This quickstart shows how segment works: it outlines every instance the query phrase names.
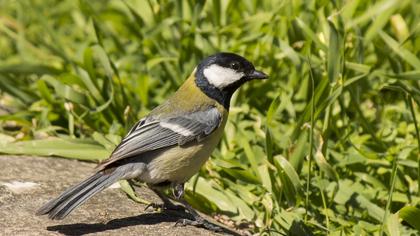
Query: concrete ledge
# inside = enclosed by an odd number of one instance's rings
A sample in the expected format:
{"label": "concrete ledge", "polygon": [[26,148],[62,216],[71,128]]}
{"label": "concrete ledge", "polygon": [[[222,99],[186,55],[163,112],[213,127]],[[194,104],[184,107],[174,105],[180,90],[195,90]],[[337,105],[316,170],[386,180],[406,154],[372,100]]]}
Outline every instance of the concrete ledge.
{"label": "concrete ledge", "polygon": [[[49,220],[44,216],[34,216],[35,211],[46,202],[59,194],[68,187],[82,180],[92,173],[95,164],[59,158],[32,157],[26,156],[0,156],[0,235],[83,235],[87,234],[104,235],[200,235],[218,235],[218,234],[190,226],[182,227],[174,227],[174,223],[181,217],[175,212],[156,213],[144,212],[144,206],[130,200],[117,188],[109,188],[98,194],[77,209],[65,219],[60,221]],[[138,193],[142,198],[152,201],[158,200],[149,189],[139,189]]]}

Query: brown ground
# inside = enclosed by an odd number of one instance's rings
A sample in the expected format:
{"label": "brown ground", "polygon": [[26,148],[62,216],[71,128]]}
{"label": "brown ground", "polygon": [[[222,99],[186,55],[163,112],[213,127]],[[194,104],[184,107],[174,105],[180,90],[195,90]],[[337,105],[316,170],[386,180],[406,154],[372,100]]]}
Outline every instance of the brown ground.
{"label": "brown ground", "polygon": [[[66,159],[56,158],[12,156],[0,156],[0,235],[83,235],[87,234],[94,235],[193,235],[201,236],[208,235],[221,235],[203,229],[190,226],[180,227],[174,227],[175,222],[180,218],[180,214],[176,212],[144,212],[144,205],[136,203],[127,198],[119,188],[109,188],[98,194],[73,212],[66,219],[59,221],[48,220],[45,216],[34,216],[35,211],[48,200],[56,196],[68,187],[80,181],[92,173],[95,164]],[[152,201],[158,200],[148,189],[141,189],[136,191],[142,198]],[[13,181],[36,183],[35,186],[17,188]]]}

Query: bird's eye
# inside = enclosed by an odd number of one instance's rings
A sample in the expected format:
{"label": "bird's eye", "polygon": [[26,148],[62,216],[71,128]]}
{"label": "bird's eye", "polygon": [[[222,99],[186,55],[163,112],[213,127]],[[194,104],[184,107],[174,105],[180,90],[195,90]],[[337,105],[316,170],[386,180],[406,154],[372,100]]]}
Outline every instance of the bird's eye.
{"label": "bird's eye", "polygon": [[231,69],[235,70],[239,70],[240,66],[241,65],[237,62],[231,62],[229,66],[230,66]]}

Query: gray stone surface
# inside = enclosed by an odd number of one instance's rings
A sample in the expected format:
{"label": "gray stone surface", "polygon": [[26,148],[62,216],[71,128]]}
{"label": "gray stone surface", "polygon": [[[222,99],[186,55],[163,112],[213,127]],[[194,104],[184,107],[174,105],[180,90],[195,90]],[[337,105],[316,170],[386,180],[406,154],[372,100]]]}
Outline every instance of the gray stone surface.
{"label": "gray stone surface", "polygon": [[[60,221],[49,220],[44,216],[34,216],[35,211],[51,198],[55,197],[68,187],[80,181],[93,172],[95,164],[59,158],[32,157],[26,156],[0,156],[0,235],[98,235],[206,235],[221,235],[203,229],[190,226],[182,227],[173,227],[180,216],[177,212],[144,212],[144,205],[136,203],[127,198],[119,188],[109,188],[98,194],[77,209],[65,219]],[[150,201],[158,201],[150,190],[143,188],[136,191],[141,197]]]}

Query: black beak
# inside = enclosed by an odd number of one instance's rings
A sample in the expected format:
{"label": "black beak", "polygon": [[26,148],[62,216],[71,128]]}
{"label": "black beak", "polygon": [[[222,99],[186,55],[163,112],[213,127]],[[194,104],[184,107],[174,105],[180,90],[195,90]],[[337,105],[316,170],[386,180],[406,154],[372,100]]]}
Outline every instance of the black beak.
{"label": "black beak", "polygon": [[268,77],[268,75],[263,72],[256,70],[254,70],[254,71],[246,76],[250,79],[267,79]]}

